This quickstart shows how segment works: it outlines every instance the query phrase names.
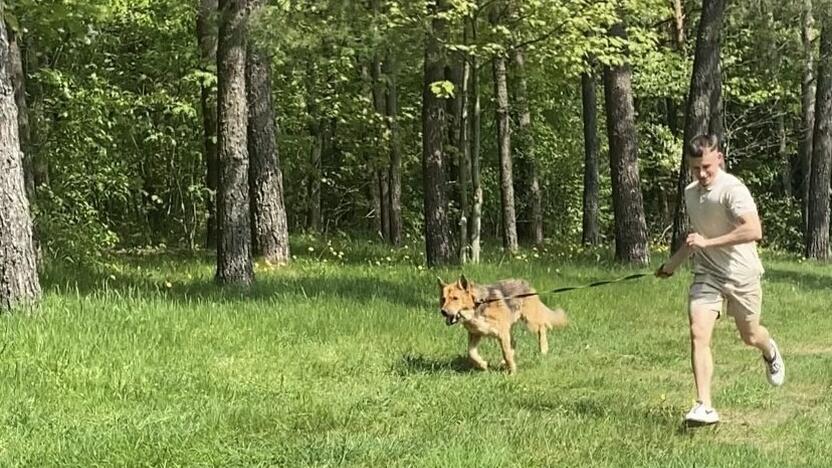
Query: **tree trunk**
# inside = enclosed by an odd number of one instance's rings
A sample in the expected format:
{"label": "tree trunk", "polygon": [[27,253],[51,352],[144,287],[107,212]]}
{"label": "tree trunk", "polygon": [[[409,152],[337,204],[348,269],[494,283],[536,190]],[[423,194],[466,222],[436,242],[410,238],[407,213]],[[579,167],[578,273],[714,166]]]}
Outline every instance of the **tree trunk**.
{"label": "tree trunk", "polygon": [[440,16],[448,10],[446,0],[437,0],[435,5],[430,7],[431,20],[429,29],[426,34],[423,93],[422,118],[423,132],[422,155],[424,194],[424,209],[426,252],[427,264],[431,266],[452,263],[455,259],[452,251],[447,209],[446,176],[445,170],[446,158],[443,148],[443,128],[445,121],[445,106],[443,100],[432,92],[430,84],[444,80],[445,58],[442,44],[447,40],[447,27],[446,20]]}
{"label": "tree trunk", "polygon": [[809,196],[808,225],[806,244],[806,257],[827,261],[830,255],[829,242],[830,218],[830,180],[832,176],[832,14],[826,12],[823,17],[818,73],[812,165]]}
{"label": "tree trunk", "polygon": [[397,120],[398,108],[398,97],[396,79],[396,68],[393,55],[388,49],[383,71],[387,78],[386,113],[388,126],[390,133],[389,195],[390,215],[390,233],[389,240],[392,245],[400,246],[402,239],[402,230],[403,226],[401,200],[401,153]]}
{"label": "tree trunk", "polygon": [[249,160],[247,148],[247,105],[245,72],[246,66],[247,0],[219,0],[219,25],[217,64],[218,76],[218,150],[219,172],[218,209],[219,232],[217,254],[217,281],[222,284],[250,284],[254,278],[252,264],[249,189]]}
{"label": "tree trunk", "polygon": [[[8,311],[18,306],[37,302],[42,294],[37,273],[37,265],[32,232],[32,221],[25,186],[23,164],[23,157],[20,147],[17,107],[15,103],[15,90],[12,82],[11,55],[5,23],[0,19],[0,214],[0,285],[0,311]],[[0,3],[0,18],[3,18],[3,7]]]}
{"label": "tree trunk", "polygon": [[775,119],[778,141],[778,154],[781,168],[780,173],[782,192],[786,197],[791,197],[792,193],[791,179],[792,173],[790,159],[787,150],[787,139],[785,125],[785,120],[784,116],[786,112],[781,101],[776,108],[777,115]]}
{"label": "tree trunk", "polygon": [[323,224],[322,217],[321,194],[322,161],[322,157],[324,142],[323,127],[325,123],[312,116],[312,122],[310,125],[310,133],[312,137],[312,142],[310,150],[310,166],[311,174],[309,175],[307,187],[308,192],[307,203],[307,226],[312,232],[321,233]]}
{"label": "tree trunk", "polygon": [[[720,118],[718,123],[712,123],[713,114],[721,115],[721,109],[712,110],[712,104],[717,102],[717,108],[722,99],[714,99],[714,94],[720,93],[717,87],[720,75],[719,68],[719,46],[724,8],[724,0],[704,0],[697,38],[696,48],[686,111],[683,141],[683,153],[681,158],[676,195],[677,202],[674,215],[673,232],[671,247],[674,252],[679,249],[688,232],[688,225],[684,199],[684,191],[690,180],[687,162],[689,154],[689,142],[698,135],[712,131],[722,133]],[[720,146],[724,149],[724,142],[720,140]]]}
{"label": "tree trunk", "polygon": [[[649,258],[647,232],[638,166],[638,152],[630,66],[624,63],[623,65],[605,68],[605,94],[606,102],[614,214],[616,256],[617,260],[640,265],[647,265]],[[626,39],[626,32],[622,23],[612,26],[611,35]]]}
{"label": "tree trunk", "polygon": [[[250,43],[247,53],[246,70],[246,86],[249,117],[248,128],[248,147],[250,162],[249,178],[252,225],[252,245],[254,254],[262,256],[266,262],[273,264],[288,263],[290,258],[287,219],[284,201],[282,175],[276,143],[277,130],[271,88],[271,58]],[[256,14],[265,4],[265,0],[251,0],[251,13]]]}
{"label": "tree trunk", "polygon": [[[460,96],[460,110],[459,131],[460,137],[459,146],[460,150],[459,157],[459,176],[458,180],[460,205],[459,236],[459,255],[461,264],[467,263],[470,255],[470,247],[468,227],[471,217],[470,195],[469,188],[471,184],[471,149],[470,145],[471,133],[470,121],[471,117],[470,107],[471,61],[472,57],[466,53],[463,58],[462,78]],[[471,31],[470,19],[466,18],[463,27],[463,44],[470,45]]]}
{"label": "tree trunk", "polygon": [[[210,85],[206,85],[204,81],[201,85],[201,105],[203,117],[203,156],[206,166],[206,187],[210,194],[208,198],[207,208],[208,216],[206,223],[206,248],[215,248],[217,244],[217,227],[216,214],[218,179],[217,142],[217,112],[216,89]],[[203,72],[216,71],[217,57],[217,18],[218,0],[200,0],[196,27],[200,56],[200,67]]]}
{"label": "tree trunk", "polygon": [[[382,144],[383,140],[383,129],[379,128],[378,137],[379,145],[377,146],[379,153],[371,164],[379,167],[374,170],[374,183],[371,188],[375,210],[377,233],[385,240],[390,240],[390,221],[389,212],[390,208],[389,197],[389,184],[387,164],[382,165],[381,161],[387,160],[387,152]],[[379,121],[383,121],[387,108],[385,86],[382,74],[382,61],[376,54],[371,63],[370,71],[372,82],[372,95],[374,110]],[[375,8],[378,8],[377,1],[374,0]]]}
{"label": "tree trunk", "polygon": [[799,148],[799,166],[800,178],[799,187],[801,198],[802,231],[806,237],[808,230],[808,212],[813,146],[813,134],[815,122],[815,107],[816,85],[814,77],[814,59],[813,32],[814,24],[812,0],[804,0],[803,5],[802,37],[803,51],[803,63],[801,89],[801,122]]}
{"label": "tree trunk", "polygon": [[519,155],[518,159],[522,165],[521,173],[525,176],[523,180],[518,181],[524,192],[528,209],[526,214],[529,238],[537,247],[542,247],[544,239],[542,203],[542,196],[538,176],[537,166],[534,154],[534,140],[531,125],[531,116],[529,105],[526,77],[524,51],[518,48],[514,52],[513,61],[515,66],[516,76],[515,98],[518,116],[518,123],[515,141],[515,146]]}
{"label": "tree trunk", "polygon": [[581,75],[585,159],[584,164],[583,208],[582,243],[586,245],[596,245],[600,243],[599,223],[598,219],[599,213],[599,170],[598,153],[596,89],[594,77],[591,70]]}
{"label": "tree trunk", "polygon": [[673,0],[674,14],[674,20],[673,24],[674,28],[674,41],[677,49],[680,53],[684,53],[684,46],[686,41],[684,25],[684,12],[682,2],[682,0]]}
{"label": "tree trunk", "polygon": [[495,56],[492,61],[496,101],[497,134],[500,171],[500,181],[502,216],[502,231],[503,247],[510,252],[516,252],[518,248],[515,208],[514,203],[513,178],[511,151],[510,123],[505,58],[501,56]]}
{"label": "tree trunk", "polygon": [[[483,198],[483,191],[481,185],[480,154],[481,142],[481,105],[479,89],[479,76],[476,56],[471,56],[470,92],[472,97],[471,105],[472,109],[470,122],[471,180],[471,186],[473,197],[473,201],[469,228],[471,252],[471,263],[480,263],[481,243],[481,225]],[[470,18],[469,22],[471,26],[471,40],[473,44],[477,42],[476,18]]]}
{"label": "tree trunk", "polygon": [[23,165],[25,181],[25,190],[30,203],[33,204],[35,192],[33,164],[29,144],[30,130],[25,90],[25,78],[20,47],[17,33],[6,24],[8,43],[9,73],[14,93],[14,100],[17,107],[19,140],[20,148],[23,153]]}

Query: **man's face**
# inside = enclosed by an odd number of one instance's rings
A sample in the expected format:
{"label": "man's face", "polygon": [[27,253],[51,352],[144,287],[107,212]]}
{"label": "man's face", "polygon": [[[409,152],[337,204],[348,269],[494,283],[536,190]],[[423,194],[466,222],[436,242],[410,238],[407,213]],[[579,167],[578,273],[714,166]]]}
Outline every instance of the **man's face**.
{"label": "man's face", "polygon": [[701,186],[705,187],[709,187],[713,182],[722,165],[723,155],[717,149],[712,150],[705,150],[701,158],[693,157],[688,158],[689,166],[692,176],[698,180]]}

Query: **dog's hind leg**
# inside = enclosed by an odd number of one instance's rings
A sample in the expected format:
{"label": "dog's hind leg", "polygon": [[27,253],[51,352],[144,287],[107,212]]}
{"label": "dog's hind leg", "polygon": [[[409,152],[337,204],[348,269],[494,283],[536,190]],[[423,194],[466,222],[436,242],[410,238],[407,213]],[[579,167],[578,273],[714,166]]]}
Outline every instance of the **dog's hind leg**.
{"label": "dog's hind leg", "polygon": [[514,352],[513,348],[511,344],[511,336],[509,330],[506,330],[500,334],[499,339],[504,361],[508,367],[508,370],[510,374],[516,373],[516,365],[514,357]]}
{"label": "dog's hind leg", "polygon": [[540,353],[544,355],[548,353],[549,348],[548,343],[548,332],[546,326],[540,326],[537,331]]}
{"label": "dog's hind leg", "polygon": [[488,364],[480,355],[478,351],[478,345],[481,339],[481,335],[469,333],[468,338],[468,355],[472,362],[479,368],[483,370],[487,370]]}

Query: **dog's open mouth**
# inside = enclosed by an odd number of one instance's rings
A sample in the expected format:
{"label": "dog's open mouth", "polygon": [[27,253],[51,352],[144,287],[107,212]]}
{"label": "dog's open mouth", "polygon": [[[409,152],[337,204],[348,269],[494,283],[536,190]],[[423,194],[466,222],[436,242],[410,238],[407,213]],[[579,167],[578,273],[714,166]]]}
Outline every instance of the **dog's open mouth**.
{"label": "dog's open mouth", "polygon": [[445,317],[445,325],[449,326],[454,324],[459,321],[459,314],[452,314],[443,310],[441,315]]}

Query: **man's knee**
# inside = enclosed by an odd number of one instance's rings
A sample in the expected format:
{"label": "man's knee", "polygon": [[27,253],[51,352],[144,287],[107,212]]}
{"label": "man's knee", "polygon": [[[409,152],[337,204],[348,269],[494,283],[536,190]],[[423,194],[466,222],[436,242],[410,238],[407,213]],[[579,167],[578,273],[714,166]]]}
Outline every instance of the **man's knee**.
{"label": "man's knee", "polygon": [[716,318],[716,313],[711,311],[692,311],[690,323],[690,334],[692,342],[695,346],[708,346],[711,338],[712,332]]}

